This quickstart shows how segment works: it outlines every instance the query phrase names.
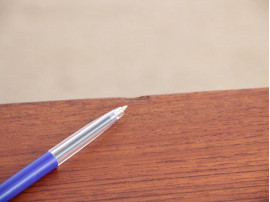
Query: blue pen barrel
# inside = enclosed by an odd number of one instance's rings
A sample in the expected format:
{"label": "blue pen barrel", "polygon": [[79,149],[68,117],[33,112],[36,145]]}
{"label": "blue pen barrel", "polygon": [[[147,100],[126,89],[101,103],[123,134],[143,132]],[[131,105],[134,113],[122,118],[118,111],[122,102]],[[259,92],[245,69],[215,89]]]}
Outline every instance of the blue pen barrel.
{"label": "blue pen barrel", "polygon": [[0,185],[0,200],[1,202],[10,200],[31,185],[47,174],[58,166],[57,160],[55,158],[50,152],[47,152],[40,157],[11,177],[5,181]]}

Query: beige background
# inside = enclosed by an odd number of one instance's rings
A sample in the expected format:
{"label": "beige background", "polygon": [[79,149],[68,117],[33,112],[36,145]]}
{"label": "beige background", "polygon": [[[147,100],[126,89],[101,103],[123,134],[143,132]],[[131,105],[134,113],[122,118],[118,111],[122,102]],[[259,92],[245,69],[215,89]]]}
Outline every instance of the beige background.
{"label": "beige background", "polygon": [[126,96],[131,97],[144,95],[225,89],[264,87],[268,86],[268,0],[145,0],[139,1],[133,0],[82,0],[78,1],[64,0],[0,0],[0,103],[66,99]]}

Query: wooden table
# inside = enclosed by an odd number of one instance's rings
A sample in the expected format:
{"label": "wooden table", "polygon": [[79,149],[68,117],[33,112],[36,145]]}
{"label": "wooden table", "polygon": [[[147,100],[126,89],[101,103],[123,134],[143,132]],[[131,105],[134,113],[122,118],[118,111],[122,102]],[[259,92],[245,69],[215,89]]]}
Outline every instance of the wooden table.
{"label": "wooden table", "polygon": [[62,165],[16,197],[13,201],[97,201],[104,200],[127,201],[161,200],[168,201],[172,200],[181,201],[249,200],[254,201],[268,200],[269,185],[268,180],[269,161],[268,152],[269,133],[268,122],[268,88],[261,89],[237,90],[152,96],[133,98],[92,99],[0,105],[0,181],[3,181],[68,136],[92,120],[118,106],[127,104],[129,106],[125,115],[101,137]]}

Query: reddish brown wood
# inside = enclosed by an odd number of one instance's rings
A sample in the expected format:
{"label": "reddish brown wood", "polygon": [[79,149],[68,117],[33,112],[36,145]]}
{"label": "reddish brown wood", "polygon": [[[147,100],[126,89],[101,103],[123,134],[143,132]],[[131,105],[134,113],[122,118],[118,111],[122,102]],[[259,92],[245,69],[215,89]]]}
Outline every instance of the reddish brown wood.
{"label": "reddish brown wood", "polygon": [[124,98],[76,100],[0,105],[0,181],[3,181],[68,136],[92,120],[120,105],[129,105],[126,114],[100,138],[77,154],[58,168],[16,197],[13,201],[62,201],[114,200],[118,201],[171,200],[201,201],[230,200],[268,200],[269,183],[268,132],[268,88],[259,89],[193,93],[142,97],[129,99]]}

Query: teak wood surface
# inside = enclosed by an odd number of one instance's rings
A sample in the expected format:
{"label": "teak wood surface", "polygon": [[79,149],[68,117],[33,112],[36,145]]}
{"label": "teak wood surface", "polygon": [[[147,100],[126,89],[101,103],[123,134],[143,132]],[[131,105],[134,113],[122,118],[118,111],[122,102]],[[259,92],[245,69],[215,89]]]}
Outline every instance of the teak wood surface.
{"label": "teak wood surface", "polygon": [[82,150],[66,162],[16,197],[13,201],[100,201],[104,200],[127,201],[143,201],[147,200],[158,201],[212,201],[219,200],[223,201],[238,200],[264,201],[268,199],[269,160],[268,151],[269,134],[268,101],[268,88],[256,89],[208,92],[152,96],[146,96],[135,98],[89,99],[0,105],[0,178],[1,182],[31,162],[68,136],[94,119],[118,106],[129,105],[125,115],[102,136]]}

